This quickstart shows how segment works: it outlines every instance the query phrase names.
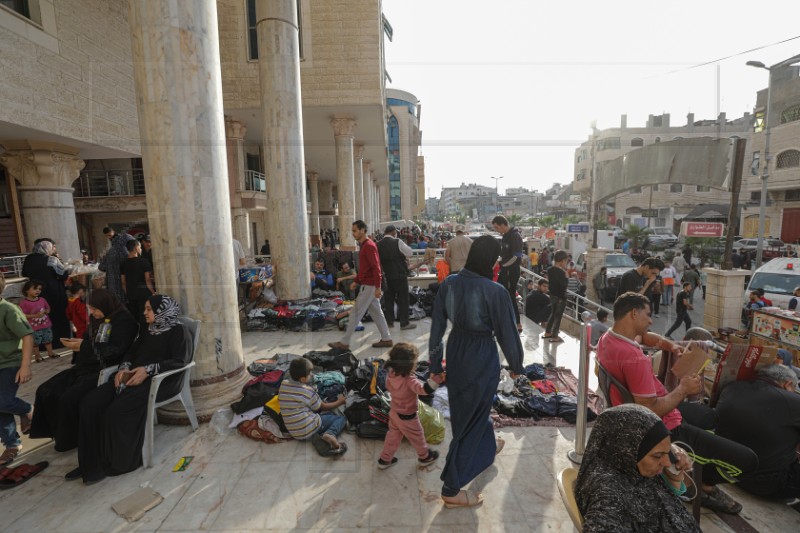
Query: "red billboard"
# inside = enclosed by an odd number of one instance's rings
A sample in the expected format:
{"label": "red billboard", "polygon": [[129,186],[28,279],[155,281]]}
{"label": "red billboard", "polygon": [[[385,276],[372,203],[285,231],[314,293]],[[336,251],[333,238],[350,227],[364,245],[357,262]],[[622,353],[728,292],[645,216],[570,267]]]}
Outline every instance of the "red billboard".
{"label": "red billboard", "polygon": [[724,234],[724,224],[716,222],[683,222],[681,225],[681,235],[688,237],[713,238],[721,238]]}

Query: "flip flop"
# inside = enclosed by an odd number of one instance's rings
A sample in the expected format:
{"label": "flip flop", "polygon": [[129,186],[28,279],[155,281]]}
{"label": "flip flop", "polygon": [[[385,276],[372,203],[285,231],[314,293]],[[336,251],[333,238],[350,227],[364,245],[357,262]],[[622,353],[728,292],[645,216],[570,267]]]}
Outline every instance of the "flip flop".
{"label": "flip flop", "polygon": [[462,490],[466,497],[466,502],[450,502],[443,500],[446,508],[450,508],[471,507],[479,505],[483,503],[483,495],[480,493],[475,493],[470,491]]}
{"label": "flip flop", "polygon": [[496,440],[496,455],[498,455],[503,449],[505,445],[505,443],[504,439],[497,437]]}
{"label": "flip flop", "polygon": [[343,454],[347,451],[347,447],[345,443],[341,442],[339,448],[332,448],[330,444],[319,435],[314,435],[311,440],[312,444],[320,456],[325,457],[329,457]]}
{"label": "flip flop", "polygon": [[49,465],[48,461],[44,461],[33,465],[26,463],[15,468],[12,474],[0,481],[0,490],[4,490],[16,487],[24,483],[48,467]]}

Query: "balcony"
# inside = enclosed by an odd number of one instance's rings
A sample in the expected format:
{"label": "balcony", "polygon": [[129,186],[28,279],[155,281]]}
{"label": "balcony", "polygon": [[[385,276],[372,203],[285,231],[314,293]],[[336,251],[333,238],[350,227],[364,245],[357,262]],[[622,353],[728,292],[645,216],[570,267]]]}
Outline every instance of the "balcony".
{"label": "balcony", "polygon": [[252,170],[245,170],[245,190],[249,191],[266,192],[266,178],[264,174],[260,172]]}
{"label": "balcony", "polygon": [[145,195],[145,183],[142,169],[121,169],[119,170],[92,170],[81,172],[80,177],[73,183],[74,189],[73,197],[78,198],[109,197],[120,197]]}

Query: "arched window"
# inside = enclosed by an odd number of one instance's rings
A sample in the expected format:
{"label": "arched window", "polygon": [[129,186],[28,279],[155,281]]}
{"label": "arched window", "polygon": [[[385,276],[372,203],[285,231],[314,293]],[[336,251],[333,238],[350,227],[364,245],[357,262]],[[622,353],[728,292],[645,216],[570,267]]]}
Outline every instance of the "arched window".
{"label": "arched window", "polygon": [[656,137],[654,141],[656,143],[660,143],[661,141],[660,137]]}
{"label": "arched window", "polygon": [[642,138],[632,138],[630,142],[630,146],[633,147],[640,147],[644,146],[644,142]]}
{"label": "arched window", "polygon": [[777,163],[776,168],[780,169],[783,168],[791,168],[800,166],[800,151],[796,150],[787,150],[777,155]]}
{"label": "arched window", "polygon": [[781,112],[781,124],[787,123],[795,121],[800,120],[800,104],[796,104],[786,109]]}

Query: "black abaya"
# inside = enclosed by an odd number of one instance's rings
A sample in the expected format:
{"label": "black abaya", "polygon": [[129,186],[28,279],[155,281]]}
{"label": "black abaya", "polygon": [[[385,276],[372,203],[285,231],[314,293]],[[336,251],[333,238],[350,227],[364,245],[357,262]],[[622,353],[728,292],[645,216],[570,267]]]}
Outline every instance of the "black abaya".
{"label": "black abaya", "polygon": [[67,274],[58,275],[48,264],[48,256],[41,253],[31,253],[23,260],[22,275],[32,280],[37,280],[43,283],[42,291],[40,296],[44,298],[50,306],[51,311],[49,316],[52,323],[53,341],[53,348],[62,348],[59,338],[71,338],[70,324],[66,314],[67,302],[67,296],[64,281],[68,278]]}

